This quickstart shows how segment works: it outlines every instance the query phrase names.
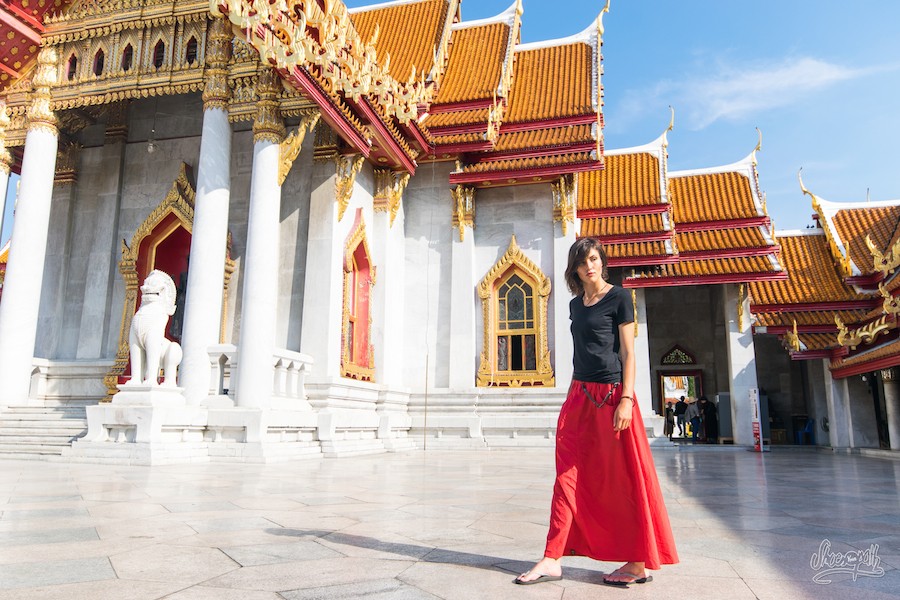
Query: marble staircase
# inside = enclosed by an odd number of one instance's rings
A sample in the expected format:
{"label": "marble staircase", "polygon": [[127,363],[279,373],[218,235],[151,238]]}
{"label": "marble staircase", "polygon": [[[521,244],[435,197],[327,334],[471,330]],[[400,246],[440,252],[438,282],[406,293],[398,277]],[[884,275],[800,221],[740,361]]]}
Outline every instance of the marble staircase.
{"label": "marble staircase", "polygon": [[75,439],[84,435],[87,429],[85,405],[97,403],[89,400],[49,401],[39,405],[15,407],[8,407],[0,410],[0,458],[21,459],[51,459],[62,454],[64,448],[68,448]]}

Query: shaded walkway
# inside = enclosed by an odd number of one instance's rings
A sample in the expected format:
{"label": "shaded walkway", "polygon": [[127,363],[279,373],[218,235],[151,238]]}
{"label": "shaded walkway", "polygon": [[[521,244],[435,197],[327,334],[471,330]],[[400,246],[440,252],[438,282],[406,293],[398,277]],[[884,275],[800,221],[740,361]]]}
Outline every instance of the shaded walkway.
{"label": "shaded walkway", "polygon": [[[631,598],[900,598],[900,462],[792,449],[760,455],[735,448],[682,448],[654,454],[683,563],[656,573],[654,582],[625,591],[599,585],[603,573],[619,565],[576,558],[564,562],[565,581],[525,587],[511,585],[513,575],[526,569],[543,551],[553,470],[552,450],[531,450],[411,453],[261,466],[235,465],[190,465],[147,468],[0,460],[0,600],[107,599],[247,600],[369,598],[377,600],[546,598],[572,600],[627,595]],[[829,556],[874,548],[882,576],[835,574],[828,585],[816,585],[812,577],[826,575],[809,564],[826,539],[831,543]]]}

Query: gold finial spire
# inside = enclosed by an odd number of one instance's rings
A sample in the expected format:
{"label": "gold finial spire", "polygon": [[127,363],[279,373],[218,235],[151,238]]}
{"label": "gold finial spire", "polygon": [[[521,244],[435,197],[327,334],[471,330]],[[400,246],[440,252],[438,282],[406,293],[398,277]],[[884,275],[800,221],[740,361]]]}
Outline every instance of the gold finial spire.
{"label": "gold finial spire", "polygon": [[603,17],[604,13],[609,13],[611,0],[607,0],[605,6],[600,12],[597,18],[597,31],[600,37],[604,36],[605,31],[603,23]]}
{"label": "gold finial spire", "polygon": [[675,122],[675,110],[673,106],[669,104],[669,108],[671,113],[670,122],[668,127],[666,131],[669,132],[673,131]]}

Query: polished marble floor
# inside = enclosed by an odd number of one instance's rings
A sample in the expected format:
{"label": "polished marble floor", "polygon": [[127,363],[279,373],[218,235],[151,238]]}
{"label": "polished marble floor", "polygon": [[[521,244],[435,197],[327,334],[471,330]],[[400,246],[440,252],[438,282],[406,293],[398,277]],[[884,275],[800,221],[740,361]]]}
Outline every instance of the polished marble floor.
{"label": "polished marble floor", "polygon": [[[511,584],[513,577],[542,554],[553,474],[552,450],[432,451],[259,466],[208,464],[148,468],[0,460],[0,600],[154,600],[297,600],[365,598],[375,600],[666,598],[878,599],[900,598],[900,460],[835,455],[808,450],[781,450],[761,455],[739,449],[683,447],[654,453],[682,562],[654,573],[654,581],[624,590],[601,585],[602,575],[618,565],[579,558],[565,559],[563,581],[526,587]],[[846,566],[857,563],[855,579]]]}

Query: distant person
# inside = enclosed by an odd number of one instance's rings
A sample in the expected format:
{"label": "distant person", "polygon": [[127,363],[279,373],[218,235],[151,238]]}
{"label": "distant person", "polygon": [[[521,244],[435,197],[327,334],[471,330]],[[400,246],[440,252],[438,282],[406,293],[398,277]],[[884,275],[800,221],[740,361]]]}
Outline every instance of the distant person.
{"label": "distant person", "polygon": [[688,404],[684,416],[685,420],[691,425],[691,438],[695,443],[698,439],[698,435],[701,421],[699,406],[697,400]]}
{"label": "distant person", "polygon": [[712,444],[717,443],[718,433],[718,425],[717,408],[715,404],[709,401],[706,396],[700,396],[700,409],[706,442]]}
{"label": "distant person", "polygon": [[574,351],[574,376],[559,415],[556,439],[556,476],[552,497],[548,533],[543,557],[527,571],[515,578],[515,584],[528,585],[562,579],[562,556],[586,556],[598,561],[625,562],[618,568],[603,576],[603,584],[622,587],[650,582],[653,578],[647,571],[678,562],[674,539],[634,390],[636,373],[633,304],[629,292],[608,282],[607,256],[597,238],[583,237],[570,246],[565,280],[574,297],[569,304]]}
{"label": "distant person", "polygon": [[679,400],[675,405],[674,412],[676,418],[679,431],[679,437],[685,437],[685,419],[684,415],[687,408],[687,404],[684,396],[681,396]]}
{"label": "distant person", "polygon": [[671,441],[673,437],[674,428],[675,424],[675,419],[674,406],[672,402],[667,402],[665,410],[665,418],[664,433]]}

